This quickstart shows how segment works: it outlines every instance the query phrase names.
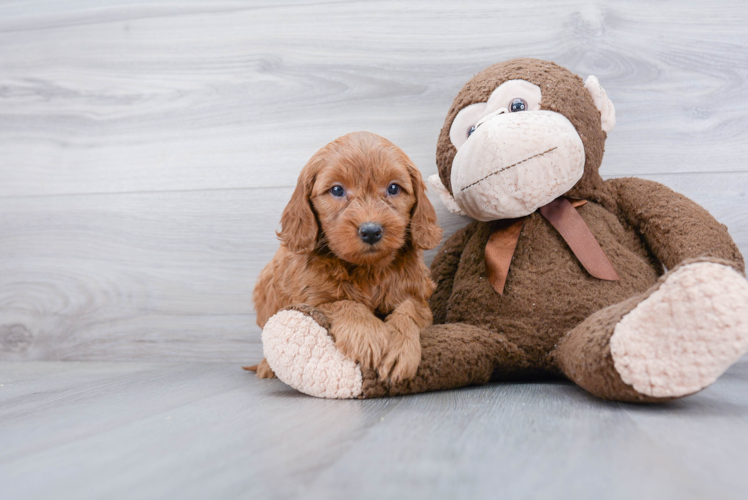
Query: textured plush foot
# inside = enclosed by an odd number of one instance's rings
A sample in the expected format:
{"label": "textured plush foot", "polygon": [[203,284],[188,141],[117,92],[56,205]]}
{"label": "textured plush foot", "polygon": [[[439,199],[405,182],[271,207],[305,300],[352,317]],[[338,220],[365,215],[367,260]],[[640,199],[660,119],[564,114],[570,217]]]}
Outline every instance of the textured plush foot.
{"label": "textured plush foot", "polygon": [[684,265],[672,272],[655,292],[639,304],[618,323],[610,340],[610,348],[615,368],[622,380],[643,395],[659,398],[679,397],[696,392],[711,384],[748,350],[748,281],[731,267],[709,262]]}
{"label": "textured plush foot", "polygon": [[336,347],[327,330],[310,316],[297,310],[285,310],[279,312],[269,319],[262,332],[263,349],[268,363],[279,379],[300,392],[316,397],[342,399],[358,397],[362,392],[363,381],[361,371],[357,364],[343,356]]}

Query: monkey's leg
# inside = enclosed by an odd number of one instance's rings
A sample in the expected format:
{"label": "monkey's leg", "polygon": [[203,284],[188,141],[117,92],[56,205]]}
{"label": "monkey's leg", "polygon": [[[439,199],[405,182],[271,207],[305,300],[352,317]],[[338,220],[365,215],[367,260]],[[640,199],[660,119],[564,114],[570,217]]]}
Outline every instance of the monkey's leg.
{"label": "monkey's leg", "polygon": [[528,363],[523,352],[500,335],[467,324],[433,325],[421,332],[421,360],[415,377],[395,384],[380,378],[374,369],[361,370],[360,366],[341,354],[329,333],[330,322],[319,310],[306,306],[295,306],[274,315],[263,328],[263,347],[270,366],[282,381],[300,391],[313,396],[329,398],[369,398],[455,388],[488,382],[497,367],[504,374],[510,374],[514,370],[520,371],[528,369]]}
{"label": "monkey's leg", "polygon": [[567,334],[554,353],[556,364],[567,377],[596,396],[619,401],[652,402],[674,399],[697,392],[713,383],[724,371],[748,351],[748,284],[744,277],[723,262],[712,260],[687,262],[665,275],[648,292],[597,312]]}

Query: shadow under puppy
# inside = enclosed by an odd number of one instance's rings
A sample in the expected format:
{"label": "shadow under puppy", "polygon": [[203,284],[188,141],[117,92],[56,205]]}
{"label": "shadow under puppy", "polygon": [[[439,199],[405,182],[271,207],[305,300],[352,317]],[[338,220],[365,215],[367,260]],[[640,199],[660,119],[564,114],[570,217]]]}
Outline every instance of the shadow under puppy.
{"label": "shadow under puppy", "polygon": [[[319,150],[303,168],[293,195],[282,215],[279,237],[281,246],[270,263],[262,270],[253,294],[258,324],[262,329],[271,315],[290,306],[312,306],[325,314],[331,325],[330,332],[343,355],[360,364],[362,368],[375,368],[381,376],[397,381],[414,377],[421,358],[420,331],[433,323],[428,301],[435,287],[422,258],[422,250],[437,247],[442,235],[433,207],[425,195],[425,184],[419,171],[404,152],[386,139],[368,132],[356,132],[340,137]],[[275,377],[267,361],[263,360],[258,366],[249,368],[262,378]]]}

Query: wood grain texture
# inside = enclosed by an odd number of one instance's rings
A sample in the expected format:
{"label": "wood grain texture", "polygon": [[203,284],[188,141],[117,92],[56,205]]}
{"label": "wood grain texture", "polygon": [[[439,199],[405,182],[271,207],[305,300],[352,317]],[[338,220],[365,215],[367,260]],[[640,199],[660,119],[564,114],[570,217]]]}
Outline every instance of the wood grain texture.
{"label": "wood grain texture", "polygon": [[[519,8],[511,2],[187,2],[165,1],[145,4],[132,0],[23,1],[0,3],[0,233],[0,360],[256,360],[261,352],[250,299],[255,278],[277,247],[274,231],[299,170],[315,150],[341,134],[363,128],[383,135],[404,148],[427,176],[434,172],[435,143],[445,114],[459,88],[474,73],[494,62],[522,55],[554,60],[583,75],[597,74],[617,107],[618,123],[608,140],[603,172],[608,177],[636,175],[663,182],[704,205],[728,226],[743,251],[748,251],[748,226],[746,222],[748,97],[742,87],[748,73],[748,12],[743,1],[657,3],[640,1],[597,2],[528,0]],[[447,236],[467,221],[449,214],[432,198]]]}
{"label": "wood grain texture", "polygon": [[434,499],[535,498],[582,499],[745,499],[745,471],[748,466],[748,362],[735,365],[711,388],[681,401],[660,405],[627,405],[596,400],[569,383],[557,381],[498,384],[414,396],[363,401],[330,401],[303,396],[276,380],[258,380],[232,364],[170,363],[25,362],[0,364],[0,480],[4,500],[66,499],[231,498],[379,499],[383,498]]}
{"label": "wood grain texture", "polygon": [[743,1],[658,3],[642,1],[610,2],[529,0],[519,9],[511,2],[270,2],[152,3],[84,1],[13,3],[0,8],[0,103],[0,156],[4,160],[0,196],[293,185],[299,169],[315,150],[337,136],[360,128],[382,134],[402,146],[425,172],[433,172],[436,140],[448,107],[462,84],[474,73],[495,62],[523,55],[553,60],[582,75],[597,74],[617,107],[619,120],[608,146],[604,172],[613,175],[715,171],[744,171],[748,147],[743,130],[748,126],[748,98],[741,88],[748,74],[748,12]]}

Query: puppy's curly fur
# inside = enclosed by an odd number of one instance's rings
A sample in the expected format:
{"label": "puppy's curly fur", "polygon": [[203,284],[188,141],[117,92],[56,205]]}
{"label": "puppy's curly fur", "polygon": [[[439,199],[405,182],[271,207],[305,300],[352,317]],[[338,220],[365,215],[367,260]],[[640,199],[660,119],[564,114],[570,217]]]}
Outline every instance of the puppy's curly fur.
{"label": "puppy's curly fur", "polygon": [[[302,169],[294,194],[282,214],[281,247],[261,273],[253,293],[258,325],[262,328],[270,317],[283,308],[296,304],[307,304],[321,309],[331,321],[331,333],[342,353],[367,368],[377,368],[381,376],[397,381],[413,377],[420,361],[420,331],[433,322],[428,300],[435,286],[422,259],[422,250],[434,248],[440,242],[442,233],[433,207],[425,195],[425,184],[418,170],[404,152],[386,139],[368,132],[356,132],[339,138],[319,150]],[[382,239],[373,244],[365,243],[359,234],[359,229],[365,222],[382,226]],[[266,378],[275,376],[264,359],[257,369],[257,376]],[[394,183],[400,188],[389,188]]]}

